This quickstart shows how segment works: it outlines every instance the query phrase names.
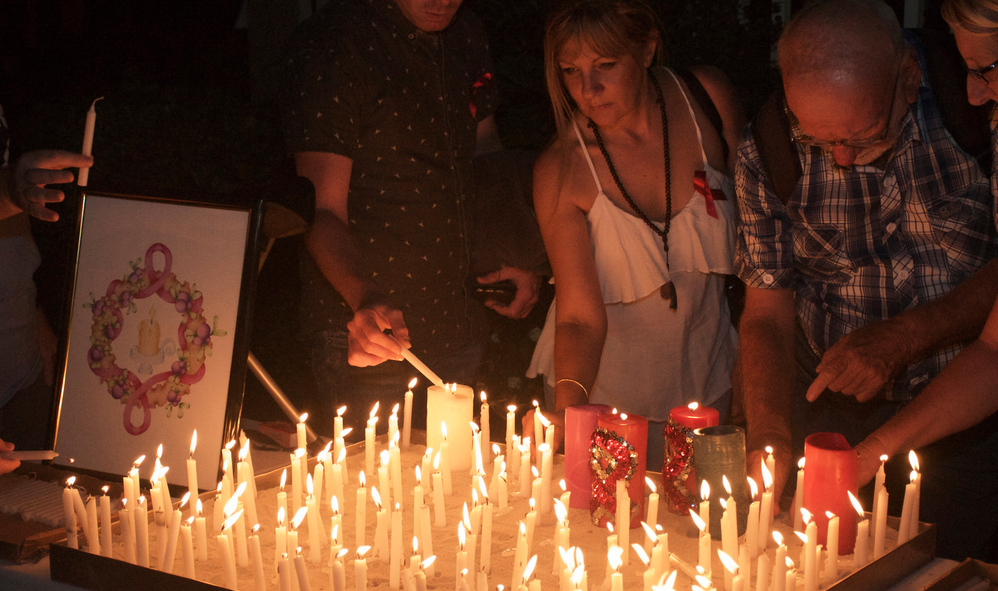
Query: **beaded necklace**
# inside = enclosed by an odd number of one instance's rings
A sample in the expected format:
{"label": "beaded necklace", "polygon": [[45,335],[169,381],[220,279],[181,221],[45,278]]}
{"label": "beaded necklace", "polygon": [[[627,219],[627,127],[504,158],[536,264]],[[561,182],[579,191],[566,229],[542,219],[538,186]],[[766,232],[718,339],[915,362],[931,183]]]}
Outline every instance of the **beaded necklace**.
{"label": "beaded necklace", "polygon": [[[612,178],[623,197],[639,217],[662,239],[666,260],[667,270],[669,266],[669,249],[667,237],[671,226],[672,206],[670,180],[670,159],[668,126],[665,103],[662,91],[653,72],[649,70],[649,75],[657,95],[657,102],[660,108],[662,120],[665,184],[666,206],[666,218],[664,224],[664,228],[660,229],[648,215],[640,209],[624,188],[619,178],[602,138],[596,123],[590,119],[588,125],[593,132],[598,146],[605,160]],[[674,284],[671,280],[660,288],[661,298],[670,300],[670,309],[677,310],[677,296]]]}

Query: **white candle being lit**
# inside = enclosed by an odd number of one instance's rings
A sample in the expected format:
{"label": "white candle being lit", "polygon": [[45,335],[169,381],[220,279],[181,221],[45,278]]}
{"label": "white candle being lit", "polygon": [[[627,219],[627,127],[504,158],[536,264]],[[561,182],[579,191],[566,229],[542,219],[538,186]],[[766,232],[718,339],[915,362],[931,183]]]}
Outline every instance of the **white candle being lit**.
{"label": "white candle being lit", "polygon": [[411,429],[412,417],[413,395],[412,390],[417,383],[417,378],[413,378],[408,385],[408,389],[404,396],[403,419],[402,444],[403,449],[408,449],[411,444]]}

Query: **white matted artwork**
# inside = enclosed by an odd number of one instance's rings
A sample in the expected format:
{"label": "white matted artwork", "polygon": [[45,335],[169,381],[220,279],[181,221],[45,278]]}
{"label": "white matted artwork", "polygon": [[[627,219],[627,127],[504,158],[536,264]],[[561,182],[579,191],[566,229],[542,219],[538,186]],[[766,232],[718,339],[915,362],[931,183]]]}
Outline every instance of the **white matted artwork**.
{"label": "white matted artwork", "polygon": [[190,454],[192,433],[197,430],[198,481],[208,486],[216,481],[221,445],[235,434],[241,405],[247,355],[245,317],[253,281],[255,244],[260,208],[244,208],[109,194],[88,194],[83,197],[78,227],[78,247],[56,434],[57,462],[101,473],[124,475],[138,456],[155,454],[158,446],[163,444],[163,465],[176,467],[166,475],[170,484],[187,485],[185,462]]}

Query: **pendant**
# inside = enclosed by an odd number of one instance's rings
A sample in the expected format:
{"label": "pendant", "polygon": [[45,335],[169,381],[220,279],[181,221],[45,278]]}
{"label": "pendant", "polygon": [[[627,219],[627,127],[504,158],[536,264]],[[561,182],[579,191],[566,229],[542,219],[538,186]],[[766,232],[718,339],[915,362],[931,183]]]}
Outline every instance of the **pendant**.
{"label": "pendant", "polygon": [[670,310],[677,310],[677,295],[674,284],[671,281],[661,286],[660,293],[662,298],[671,300],[670,305]]}

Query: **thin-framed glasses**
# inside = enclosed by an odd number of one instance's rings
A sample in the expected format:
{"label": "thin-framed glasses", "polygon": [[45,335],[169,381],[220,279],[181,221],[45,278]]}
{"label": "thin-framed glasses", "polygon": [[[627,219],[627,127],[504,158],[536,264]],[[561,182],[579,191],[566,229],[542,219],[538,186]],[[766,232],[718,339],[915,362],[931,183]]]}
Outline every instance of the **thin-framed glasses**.
{"label": "thin-framed glasses", "polygon": [[990,83],[986,76],[998,66],[998,60],[997,60],[988,65],[980,68],[967,68],[967,76],[977,78],[986,84],[990,84]]}
{"label": "thin-framed glasses", "polygon": [[[836,140],[836,141],[816,139],[803,134],[791,139],[795,144],[822,149],[831,149],[837,147],[846,147],[864,149],[882,143],[887,139],[890,130],[893,117],[893,108],[897,100],[897,86],[903,66],[903,61],[898,68],[892,88],[890,103],[884,128],[877,137],[867,139],[845,140]],[[988,68],[992,68],[998,65],[997,61]]]}

